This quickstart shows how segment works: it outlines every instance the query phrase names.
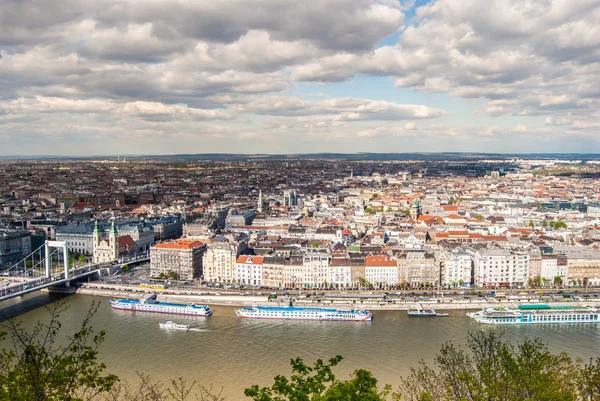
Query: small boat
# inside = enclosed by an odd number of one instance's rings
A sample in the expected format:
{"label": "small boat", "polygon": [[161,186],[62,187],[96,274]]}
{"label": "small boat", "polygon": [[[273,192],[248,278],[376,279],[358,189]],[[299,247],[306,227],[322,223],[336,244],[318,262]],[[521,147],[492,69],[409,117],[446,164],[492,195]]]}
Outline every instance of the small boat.
{"label": "small boat", "polygon": [[169,321],[165,323],[159,323],[160,328],[167,329],[185,330],[189,330],[191,326],[190,325],[178,324],[171,321]]}
{"label": "small boat", "polygon": [[418,302],[416,309],[409,309],[407,312],[409,317],[444,317],[449,316],[448,313],[439,313],[432,309],[426,309],[419,303]]}

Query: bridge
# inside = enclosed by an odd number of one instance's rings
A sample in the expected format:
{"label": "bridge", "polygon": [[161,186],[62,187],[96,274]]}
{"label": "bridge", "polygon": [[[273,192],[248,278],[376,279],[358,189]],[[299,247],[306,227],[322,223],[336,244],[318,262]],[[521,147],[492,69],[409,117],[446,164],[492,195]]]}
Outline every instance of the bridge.
{"label": "bridge", "polygon": [[120,260],[118,264],[93,264],[90,257],[82,257],[86,260],[70,260],[68,246],[65,241],[45,241],[45,243],[8,269],[3,271],[0,277],[0,301],[11,299],[46,288],[58,286],[69,287],[71,282],[87,277],[91,277],[95,274],[99,277],[103,269],[110,268],[119,268],[128,263],[138,263],[148,261],[150,257],[146,254]]}

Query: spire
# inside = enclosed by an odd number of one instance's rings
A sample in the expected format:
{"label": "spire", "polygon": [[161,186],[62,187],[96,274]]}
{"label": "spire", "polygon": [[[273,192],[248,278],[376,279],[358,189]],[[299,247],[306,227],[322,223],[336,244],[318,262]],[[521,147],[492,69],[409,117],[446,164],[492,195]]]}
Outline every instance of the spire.
{"label": "spire", "polygon": [[94,231],[93,229],[93,234],[99,234],[99,231],[98,220],[95,220]]}
{"label": "spire", "polygon": [[116,236],[117,232],[115,225],[115,220],[112,220],[111,229],[111,234],[115,234]]}
{"label": "spire", "polygon": [[262,213],[263,198],[262,193],[262,189],[259,189],[259,196],[258,200],[257,211],[260,213]]}

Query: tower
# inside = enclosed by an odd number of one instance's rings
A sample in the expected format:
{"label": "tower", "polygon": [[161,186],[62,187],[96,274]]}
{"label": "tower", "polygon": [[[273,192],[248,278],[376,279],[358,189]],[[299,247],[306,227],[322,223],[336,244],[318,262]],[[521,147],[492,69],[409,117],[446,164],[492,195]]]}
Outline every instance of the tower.
{"label": "tower", "polygon": [[99,229],[98,222],[96,219],[93,231],[93,245],[92,249],[94,249],[98,246],[100,241],[99,238]]}
{"label": "tower", "polygon": [[262,211],[263,200],[262,193],[262,189],[259,189],[259,195],[257,209],[258,213],[262,213],[263,209]]}
{"label": "tower", "polygon": [[415,199],[411,211],[411,217],[414,221],[418,221],[419,216],[422,214],[421,204],[420,199]]}
{"label": "tower", "polygon": [[115,226],[115,222],[113,219],[112,223],[109,236],[109,244],[113,255],[113,259],[116,259],[118,256],[118,248],[119,250],[118,242],[118,238],[117,231]]}

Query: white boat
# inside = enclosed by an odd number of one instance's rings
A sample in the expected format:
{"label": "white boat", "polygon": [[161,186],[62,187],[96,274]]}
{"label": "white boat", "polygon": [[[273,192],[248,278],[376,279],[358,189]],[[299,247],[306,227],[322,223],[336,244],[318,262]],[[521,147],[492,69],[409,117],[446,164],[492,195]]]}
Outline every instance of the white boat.
{"label": "white boat", "polygon": [[171,321],[169,321],[165,323],[159,323],[160,328],[167,329],[185,330],[189,330],[191,326],[189,325],[178,324]]}
{"label": "white boat", "polygon": [[479,323],[486,324],[502,325],[517,324],[553,324],[576,323],[600,323],[600,310],[592,307],[573,307],[567,306],[555,307],[551,307],[545,304],[533,304],[529,305],[520,305],[518,309],[510,308],[486,308],[480,311],[467,313],[467,315]]}
{"label": "white boat", "polygon": [[449,316],[448,313],[439,313],[437,312],[433,309],[426,309],[419,303],[418,303],[416,308],[414,309],[409,309],[407,312],[409,317],[445,317]]}
{"label": "white boat", "polygon": [[338,321],[372,321],[372,315],[369,311],[363,310],[339,309],[301,307],[277,307],[253,306],[235,310],[236,315],[243,318],[262,319],[295,320],[315,320]]}
{"label": "white boat", "polygon": [[173,314],[178,314],[200,316],[209,316],[213,313],[208,305],[185,304],[162,302],[156,300],[156,294],[151,297],[140,300],[122,299],[109,301],[109,303],[114,309],[142,312],[166,313]]}

